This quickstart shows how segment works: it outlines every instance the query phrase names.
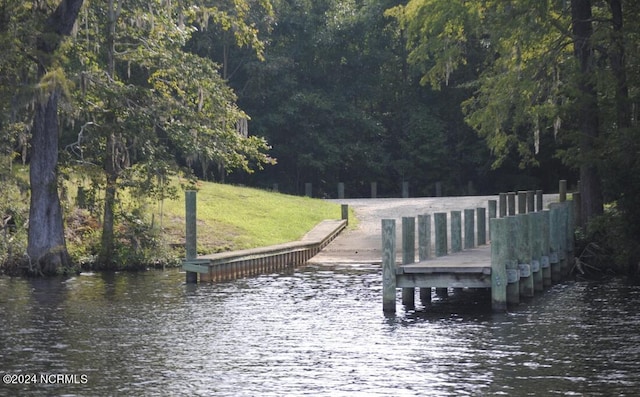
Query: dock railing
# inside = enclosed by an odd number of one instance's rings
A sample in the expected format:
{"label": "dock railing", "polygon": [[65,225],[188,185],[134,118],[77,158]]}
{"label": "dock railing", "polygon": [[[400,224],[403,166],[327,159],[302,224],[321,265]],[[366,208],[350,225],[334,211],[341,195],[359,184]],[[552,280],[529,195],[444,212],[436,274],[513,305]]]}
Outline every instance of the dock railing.
{"label": "dock railing", "polygon": [[[579,204],[579,194],[574,192],[574,200],[566,201],[566,181],[560,181],[559,201],[551,203],[544,210],[542,190],[500,193],[497,200],[489,200],[489,229],[486,229],[485,208],[469,209],[463,211],[450,211],[451,226],[447,228],[447,213],[433,213],[435,237],[434,241],[435,257],[430,256],[431,240],[431,214],[418,215],[418,262],[414,259],[415,243],[415,219],[411,217],[402,217],[402,262],[398,264],[396,258],[396,228],[394,219],[382,219],[383,308],[384,312],[396,312],[396,289],[402,287],[402,301],[405,306],[414,306],[415,287],[420,288],[420,298],[424,304],[431,300],[431,288],[436,288],[436,295],[442,296],[448,293],[448,288],[490,288],[493,311],[505,311],[508,305],[519,303],[521,298],[531,297],[558,282],[567,275],[573,262],[574,233],[576,213],[575,207]],[[462,237],[461,213],[464,213],[464,241]],[[490,245],[484,238],[489,235]],[[449,248],[448,235],[452,243]],[[518,213],[516,215],[516,197]]]}

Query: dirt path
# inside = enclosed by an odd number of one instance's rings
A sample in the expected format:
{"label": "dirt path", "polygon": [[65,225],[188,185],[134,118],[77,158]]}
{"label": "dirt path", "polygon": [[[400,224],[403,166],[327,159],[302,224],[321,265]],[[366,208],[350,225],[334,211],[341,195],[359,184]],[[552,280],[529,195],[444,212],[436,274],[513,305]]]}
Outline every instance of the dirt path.
{"label": "dirt path", "polygon": [[[396,246],[401,247],[400,231],[402,217],[411,216],[415,217],[421,214],[432,214],[438,212],[448,212],[455,210],[474,209],[480,207],[488,208],[488,200],[497,200],[499,196],[463,196],[461,197],[445,197],[435,198],[431,197],[400,199],[357,199],[329,200],[338,203],[347,204],[354,210],[359,222],[357,229],[348,229],[344,231],[333,241],[318,254],[311,259],[308,263],[317,264],[381,264],[381,219],[395,219],[398,234]],[[557,195],[544,195],[545,209],[547,203],[557,199]],[[432,220],[432,237],[434,232]]]}

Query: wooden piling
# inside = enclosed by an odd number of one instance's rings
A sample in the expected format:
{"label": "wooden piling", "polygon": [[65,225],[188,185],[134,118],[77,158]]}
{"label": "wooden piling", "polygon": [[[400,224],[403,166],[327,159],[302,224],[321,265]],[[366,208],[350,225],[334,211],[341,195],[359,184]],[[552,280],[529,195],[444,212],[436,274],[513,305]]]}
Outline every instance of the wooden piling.
{"label": "wooden piling", "polygon": [[503,312],[507,310],[507,286],[508,282],[507,271],[507,264],[509,260],[509,252],[510,236],[507,218],[490,218],[490,228],[494,237],[491,247],[491,288],[492,310],[495,312]]}
{"label": "wooden piling", "polygon": [[[418,255],[419,261],[428,260],[431,256],[431,215],[424,214],[426,215],[418,215]],[[431,287],[421,287],[419,290],[420,300],[423,305],[431,302]]]}
{"label": "wooden piling", "polygon": [[534,287],[533,278],[531,272],[531,245],[529,233],[529,216],[526,214],[519,214],[517,217],[519,222],[519,226],[516,235],[516,256],[518,261],[518,265],[520,273],[520,294],[524,297],[532,297],[534,294]]}
{"label": "wooden piling", "polygon": [[490,220],[494,218],[497,218],[497,204],[496,200],[489,200],[488,203],[488,212],[489,224],[488,235],[488,239],[491,240],[491,224]]}
{"label": "wooden piling", "polygon": [[518,214],[522,214],[527,213],[527,192],[525,191],[519,191],[517,192],[518,204]]}
{"label": "wooden piling", "polygon": [[508,227],[509,244],[507,246],[508,253],[506,266],[507,280],[507,304],[518,304],[520,301],[520,272],[518,267],[518,263],[516,251],[516,242],[515,238],[519,224],[519,219],[515,216],[510,216],[506,218]]}
{"label": "wooden piling", "polygon": [[383,219],[381,228],[382,230],[382,258],[383,280],[383,311],[387,313],[395,313],[396,309],[396,230],[395,220],[391,219]]}
{"label": "wooden piling", "polygon": [[450,211],[451,219],[451,253],[460,252],[462,249],[462,211]]}
{"label": "wooden piling", "polygon": [[343,182],[339,182],[337,187],[338,199],[344,199],[345,197],[345,185]]}
{"label": "wooden piling", "polygon": [[[415,217],[402,217],[402,265],[411,264],[415,262]],[[404,287],[402,290],[402,302],[405,307],[411,308],[415,307],[415,288],[411,287]]]}
{"label": "wooden piling", "polygon": [[[196,191],[190,190],[185,192],[186,233],[185,242],[186,260],[194,260],[197,256],[197,243],[196,220]],[[186,274],[186,283],[197,283],[198,273],[187,271]]]}
{"label": "wooden piling", "polygon": [[349,213],[349,209],[348,204],[341,204],[341,219],[346,221],[346,225],[348,225]]}
{"label": "wooden piling", "polygon": [[499,207],[499,212],[498,217],[503,218],[507,216],[507,193],[499,193],[498,205]]}
{"label": "wooden piling", "polygon": [[551,204],[550,209],[549,236],[549,257],[551,272],[552,283],[558,283],[561,279],[561,272],[559,254],[559,237],[560,219],[559,208]]}
{"label": "wooden piling", "polygon": [[543,191],[541,190],[536,190],[536,211],[542,211],[544,206],[543,203]]}
{"label": "wooden piling", "polygon": [[464,240],[463,249],[469,249],[475,247],[475,215],[473,209],[464,209]]}
{"label": "wooden piling", "polygon": [[[435,256],[438,257],[442,256],[447,255],[448,251],[447,232],[447,213],[434,213],[435,233]],[[440,297],[448,297],[448,288],[436,288],[436,294]]]}
{"label": "wooden piling", "polygon": [[370,188],[371,192],[371,198],[375,199],[376,197],[377,199],[377,182],[371,182]]}
{"label": "wooden piling", "polygon": [[534,212],[536,211],[535,204],[535,191],[529,189],[526,193],[527,208],[527,212]]}
{"label": "wooden piling", "polygon": [[486,209],[481,207],[477,208],[476,207],[477,229],[477,246],[485,245],[487,242],[487,236],[486,231],[487,233],[486,222]]}
{"label": "wooden piling", "polygon": [[539,292],[543,291],[543,272],[541,267],[542,247],[542,213],[538,212],[533,212],[529,214],[530,220],[531,257],[532,255],[531,268],[534,285],[534,291]]}
{"label": "wooden piling", "polygon": [[402,184],[402,197],[405,198],[409,198],[409,182],[407,181],[403,181]]}
{"label": "wooden piling", "polygon": [[567,181],[565,180],[560,180],[559,183],[559,202],[565,202],[567,199]]}
{"label": "wooden piling", "polygon": [[516,194],[515,192],[508,192],[507,195],[507,207],[508,215],[511,216],[516,215],[516,206],[515,202]]}
{"label": "wooden piling", "polygon": [[543,284],[544,288],[548,288],[552,285],[552,281],[550,261],[550,256],[549,258],[550,250],[549,240],[550,226],[550,210],[542,210],[541,213],[542,232],[541,241],[541,265],[543,276]]}

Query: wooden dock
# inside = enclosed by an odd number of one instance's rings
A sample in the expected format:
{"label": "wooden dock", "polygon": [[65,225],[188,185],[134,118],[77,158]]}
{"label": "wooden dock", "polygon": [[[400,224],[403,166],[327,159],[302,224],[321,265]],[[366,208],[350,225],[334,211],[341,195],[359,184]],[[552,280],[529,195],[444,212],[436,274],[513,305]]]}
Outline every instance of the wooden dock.
{"label": "wooden dock", "polygon": [[[542,210],[541,199],[536,206],[533,192],[500,194],[500,212],[496,215],[496,203],[490,200],[489,229],[485,230],[483,211],[465,210],[464,229],[461,220],[461,211],[452,211],[449,216],[451,226],[447,227],[447,213],[432,214],[435,221],[435,258],[431,254],[431,237],[427,230],[431,230],[431,215],[418,216],[418,245],[419,260],[415,261],[415,217],[402,217],[402,260],[399,264],[396,258],[396,227],[394,219],[382,219],[383,311],[395,313],[397,289],[402,289],[402,303],[407,307],[415,306],[415,288],[420,288],[420,297],[424,304],[431,300],[431,288],[435,288],[438,295],[446,294],[449,288],[491,288],[493,311],[505,311],[510,304],[518,303],[521,298],[531,297],[560,280],[568,273],[573,254],[574,206],[573,201],[566,201],[566,194],[560,196],[564,201],[551,204],[547,210]],[[518,208],[520,213],[515,214],[515,197],[519,197]],[[486,231],[490,232],[491,240],[485,242],[483,237]],[[450,230],[451,251],[448,246],[447,230]],[[478,228],[473,225],[477,219]]]}

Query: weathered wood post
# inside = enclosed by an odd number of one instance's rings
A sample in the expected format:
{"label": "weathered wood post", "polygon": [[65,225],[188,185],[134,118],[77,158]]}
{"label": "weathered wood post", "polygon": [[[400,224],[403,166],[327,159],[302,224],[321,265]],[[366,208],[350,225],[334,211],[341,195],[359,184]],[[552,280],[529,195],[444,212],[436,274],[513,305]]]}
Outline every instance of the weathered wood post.
{"label": "weathered wood post", "polygon": [[[185,242],[186,260],[192,260],[197,258],[197,243],[196,220],[196,198],[197,194],[196,191],[189,190],[185,192],[186,231]],[[186,283],[197,283],[198,273],[186,271]]]}
{"label": "weathered wood post", "polygon": [[499,193],[499,217],[502,218],[507,216],[507,193]]}
{"label": "weathered wood post", "polygon": [[[447,233],[447,213],[434,213],[435,231],[435,256],[438,257],[442,256],[447,255],[448,250]],[[436,294],[440,297],[448,297],[448,288],[436,288]]]}
{"label": "weathered wood post", "polygon": [[530,236],[532,245],[531,254],[532,258],[531,267],[535,291],[543,291],[543,273],[541,268],[542,246],[542,213],[538,212],[533,212],[529,214],[530,220]]}
{"label": "weathered wood post", "polygon": [[527,212],[527,192],[525,191],[519,191],[517,192],[518,202],[518,214],[523,214]]}
{"label": "weathered wood post", "polygon": [[273,183],[272,187],[272,191],[275,192],[279,192],[279,187],[278,183]]}
{"label": "weathered wood post", "polygon": [[[415,262],[415,217],[402,217],[402,265],[411,264]],[[402,302],[404,306],[411,308],[415,307],[415,288],[411,287],[404,287],[402,290]]]}
{"label": "weathered wood post", "polygon": [[476,208],[477,226],[477,246],[485,245],[487,243],[486,230],[487,230],[486,225],[486,209],[481,207]]}
{"label": "weathered wood post", "polygon": [[305,196],[310,197],[312,197],[312,183],[305,183]]}
{"label": "weathered wood post", "polygon": [[530,190],[526,192],[527,208],[527,212],[534,212],[536,211],[535,204],[535,191],[531,190]]}
{"label": "weathered wood post", "polygon": [[371,198],[375,199],[376,197],[377,199],[377,182],[371,182]]}
{"label": "weathered wood post", "polygon": [[464,209],[464,243],[463,248],[466,249],[475,248],[475,226],[474,209]]}
{"label": "weathered wood post", "polygon": [[543,201],[543,191],[541,190],[536,190],[536,211],[542,211],[544,206]]}
{"label": "weathered wood post", "polygon": [[508,224],[508,220],[504,218],[490,218],[490,227],[493,237],[491,245],[491,288],[492,310],[495,312],[502,312],[507,310],[507,286],[508,282],[507,273],[507,265],[509,261],[509,243],[510,236]]}
{"label": "weathered wood post", "polygon": [[567,199],[567,181],[565,180],[560,180],[559,183],[559,202],[565,202]]}
{"label": "weathered wood post", "polygon": [[497,204],[496,200],[490,200],[488,201],[488,205],[489,211],[488,209],[489,215],[488,213],[489,222],[488,239],[491,240],[491,223],[490,219],[497,218]]}
{"label": "weathered wood post", "polygon": [[348,204],[341,204],[341,219],[346,221],[347,226],[348,225],[349,219],[349,208]]}
{"label": "weathered wood post", "polygon": [[[431,257],[430,249],[431,245],[431,216],[426,214],[424,215],[418,215],[418,258],[420,262],[428,259]],[[419,289],[420,300],[422,304],[427,304],[431,302],[431,288],[427,287],[423,287]]]}
{"label": "weathered wood post", "polygon": [[559,213],[559,240],[558,249],[560,264],[561,278],[565,278],[569,270],[568,257],[568,247],[567,243],[568,239],[568,223],[569,219],[568,212],[568,204],[566,201],[560,203],[558,207],[560,212]]}
{"label": "weathered wood post", "polygon": [[553,202],[550,206],[549,240],[549,249],[550,251],[549,256],[552,282],[557,284],[561,279],[561,273],[559,253],[559,238],[560,216],[558,207]]}
{"label": "weathered wood post", "polygon": [[337,189],[338,195],[338,199],[344,199],[345,197],[345,186],[343,182],[339,182],[338,185]]}
{"label": "weathered wood post", "polygon": [[518,214],[519,226],[516,236],[516,250],[518,265],[520,272],[520,294],[524,297],[532,297],[534,294],[534,289],[533,278],[531,274],[531,248],[529,232],[529,216],[526,214]]}
{"label": "weathered wood post", "polygon": [[409,198],[409,182],[407,181],[403,181],[402,184],[402,197],[405,198]]}
{"label": "weathered wood post", "polygon": [[396,230],[395,220],[391,219],[383,219],[381,228],[382,230],[382,257],[383,279],[383,311],[387,313],[395,313],[396,309]]}
{"label": "weathered wood post", "polygon": [[518,263],[516,249],[516,239],[515,237],[519,228],[519,219],[515,216],[510,216],[506,218],[508,227],[508,251],[506,268],[507,278],[507,300],[508,304],[518,304],[520,301],[520,272],[518,267]]}
{"label": "weathered wood post", "polygon": [[452,253],[456,252],[460,252],[462,249],[462,219],[461,221],[462,215],[461,211],[451,211],[451,251]]}
{"label": "weathered wood post", "polygon": [[507,195],[507,206],[508,216],[512,216],[516,214],[516,206],[515,201],[516,193],[514,192],[508,192]]}
{"label": "weathered wood post", "polygon": [[549,237],[550,231],[550,210],[544,210],[541,212],[542,216],[542,229],[541,252],[541,265],[543,276],[543,286],[546,288],[552,286],[552,281],[550,261],[550,247],[549,243],[550,239]]}

